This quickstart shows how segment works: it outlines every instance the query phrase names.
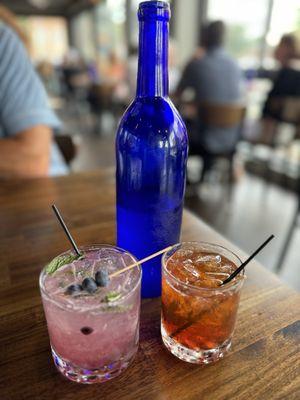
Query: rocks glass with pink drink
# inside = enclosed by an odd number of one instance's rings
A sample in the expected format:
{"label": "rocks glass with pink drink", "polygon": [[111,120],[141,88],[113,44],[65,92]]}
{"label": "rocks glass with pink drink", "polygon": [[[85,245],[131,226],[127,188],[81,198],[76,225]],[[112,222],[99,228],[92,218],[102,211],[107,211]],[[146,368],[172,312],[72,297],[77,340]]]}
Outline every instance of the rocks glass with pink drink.
{"label": "rocks glass with pink drink", "polygon": [[93,383],[106,381],[120,374],[129,364],[133,359],[138,349],[140,301],[141,269],[137,267],[124,272],[119,275],[109,279],[109,275],[135,262],[135,258],[126,251],[116,247],[105,245],[97,245],[80,248],[81,258],[69,251],[57,257],[47,266],[42,271],[40,277],[40,287],[49,334],[53,358],[56,366],[61,373],[69,379],[81,383]]}

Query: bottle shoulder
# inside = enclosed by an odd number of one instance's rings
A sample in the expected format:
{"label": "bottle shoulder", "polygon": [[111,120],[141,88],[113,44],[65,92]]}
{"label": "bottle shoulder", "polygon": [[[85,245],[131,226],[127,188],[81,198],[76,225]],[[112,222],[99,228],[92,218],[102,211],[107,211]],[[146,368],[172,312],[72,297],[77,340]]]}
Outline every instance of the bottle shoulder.
{"label": "bottle shoulder", "polygon": [[136,98],[130,105],[123,116],[120,123],[119,131],[128,130],[132,132],[146,129],[152,131],[162,130],[173,131],[173,130],[180,131],[184,134],[186,134],[186,128],[183,121],[171,100],[169,98],[157,97],[142,97],[140,98]]}

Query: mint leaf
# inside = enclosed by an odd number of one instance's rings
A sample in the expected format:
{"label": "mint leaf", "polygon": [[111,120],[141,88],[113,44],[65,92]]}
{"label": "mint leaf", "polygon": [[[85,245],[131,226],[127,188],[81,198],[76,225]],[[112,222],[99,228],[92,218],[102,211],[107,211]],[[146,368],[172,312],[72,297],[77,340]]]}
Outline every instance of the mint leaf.
{"label": "mint leaf", "polygon": [[58,256],[51,261],[46,267],[45,272],[51,275],[56,272],[58,269],[67,264],[69,264],[76,260],[81,259],[82,259],[82,254],[81,256],[69,254],[65,254],[65,255]]}
{"label": "mint leaf", "polygon": [[112,291],[113,292],[108,292],[104,299],[104,302],[108,302],[107,303],[116,301],[121,298],[122,294],[121,293]]}

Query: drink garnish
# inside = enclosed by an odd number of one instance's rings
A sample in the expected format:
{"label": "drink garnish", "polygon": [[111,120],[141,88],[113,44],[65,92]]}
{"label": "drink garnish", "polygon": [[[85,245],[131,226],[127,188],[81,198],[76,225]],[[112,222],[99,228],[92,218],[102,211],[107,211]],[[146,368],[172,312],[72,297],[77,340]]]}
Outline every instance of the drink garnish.
{"label": "drink garnish", "polygon": [[106,312],[117,313],[121,313],[129,311],[132,307],[132,303],[131,305],[122,305],[110,304],[120,299],[122,295],[121,293],[113,291],[112,291],[108,293],[102,301],[103,302],[108,303],[108,306],[105,308]]}
{"label": "drink garnish", "polygon": [[110,291],[112,292],[108,292],[103,301],[108,303],[111,302],[112,302],[116,301],[121,298],[122,294],[120,292]]}
{"label": "drink garnish", "polygon": [[47,274],[51,274],[50,275],[54,273],[60,268],[65,265],[69,264],[76,260],[82,259],[83,256],[81,254],[80,256],[72,254],[66,254],[55,257],[48,265],[47,265],[45,270]]}
{"label": "drink garnish", "polygon": [[98,289],[96,281],[92,278],[90,277],[88,277],[83,280],[82,285],[83,289],[87,291],[87,292],[92,294]]}
{"label": "drink garnish", "polygon": [[116,271],[109,275],[109,278],[111,278],[119,275],[135,267],[140,266],[140,264],[144,263],[158,256],[171,250],[172,248],[172,246],[168,246],[168,247],[164,249],[150,255],[130,265],[126,267]]}
{"label": "drink garnish", "polygon": [[93,331],[93,329],[89,327],[83,327],[82,329],[81,327],[81,331],[84,335],[88,335],[92,333]]}
{"label": "drink garnish", "polygon": [[104,287],[108,286],[109,280],[110,280],[107,268],[103,268],[96,272],[95,276],[95,280],[98,286],[100,287]]}
{"label": "drink garnish", "polygon": [[67,289],[65,293],[69,295],[72,295],[81,293],[83,290],[83,289],[82,285],[78,284],[73,284],[71,285],[70,285]]}

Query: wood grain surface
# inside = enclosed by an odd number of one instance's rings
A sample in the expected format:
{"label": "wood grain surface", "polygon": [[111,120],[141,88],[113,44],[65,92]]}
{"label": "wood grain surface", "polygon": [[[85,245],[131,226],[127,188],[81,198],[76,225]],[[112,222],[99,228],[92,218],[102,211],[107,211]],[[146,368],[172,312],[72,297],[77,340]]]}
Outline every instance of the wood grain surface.
{"label": "wood grain surface", "polygon": [[[237,399],[241,400],[300,399],[300,295],[287,287],[273,275],[254,261],[247,269],[247,280],[243,290],[232,350],[227,357],[213,365],[201,367],[185,363],[175,358],[163,347],[160,336],[160,299],[146,300],[142,305],[140,348],[133,364],[119,377],[105,384],[85,386],[67,381],[56,370],[51,358],[47,330],[38,287],[38,275],[43,265],[68,247],[65,237],[53,215],[50,205],[55,202],[62,212],[74,237],[80,245],[95,243],[114,243],[115,228],[114,183],[113,170],[108,170],[53,179],[41,179],[25,181],[16,180],[0,182],[0,400],[38,400],[82,400],[110,399],[115,400],[212,400]],[[185,212],[182,235],[182,240],[203,240],[226,245],[244,258],[243,252],[230,243],[190,213]],[[257,232],[257,245],[265,239]]]}

